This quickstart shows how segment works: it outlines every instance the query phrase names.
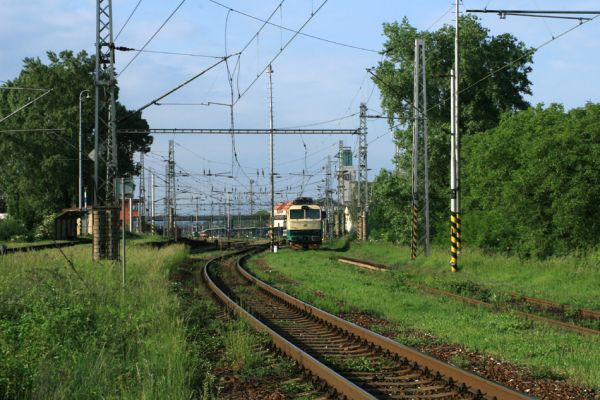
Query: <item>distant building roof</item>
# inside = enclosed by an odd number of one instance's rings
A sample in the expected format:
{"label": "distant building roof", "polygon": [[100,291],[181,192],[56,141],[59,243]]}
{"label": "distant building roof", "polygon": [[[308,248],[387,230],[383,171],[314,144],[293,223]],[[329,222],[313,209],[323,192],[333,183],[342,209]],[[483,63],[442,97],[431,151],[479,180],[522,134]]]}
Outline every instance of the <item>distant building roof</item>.
{"label": "distant building roof", "polygon": [[290,202],[280,203],[276,204],[274,208],[274,212],[277,213],[285,213],[293,203],[293,201],[288,201]]}

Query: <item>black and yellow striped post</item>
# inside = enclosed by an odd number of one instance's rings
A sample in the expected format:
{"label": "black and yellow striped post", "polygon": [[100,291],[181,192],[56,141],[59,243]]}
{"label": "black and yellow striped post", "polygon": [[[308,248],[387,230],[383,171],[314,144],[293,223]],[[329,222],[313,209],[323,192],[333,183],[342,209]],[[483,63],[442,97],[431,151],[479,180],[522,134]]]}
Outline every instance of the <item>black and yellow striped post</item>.
{"label": "black and yellow striped post", "polygon": [[461,240],[461,217],[459,212],[457,212],[456,215],[456,225],[457,247],[459,253],[461,248],[462,247]]}
{"label": "black and yellow striped post", "polygon": [[459,227],[458,222],[457,213],[451,210],[451,222],[450,226],[451,236],[451,258],[450,263],[452,272],[458,272],[458,259],[459,237]]}
{"label": "black and yellow striped post", "polygon": [[417,207],[415,203],[413,201],[412,210],[412,227],[411,250],[411,259],[414,260],[417,258],[417,253],[418,233],[417,229],[418,223],[418,216]]}

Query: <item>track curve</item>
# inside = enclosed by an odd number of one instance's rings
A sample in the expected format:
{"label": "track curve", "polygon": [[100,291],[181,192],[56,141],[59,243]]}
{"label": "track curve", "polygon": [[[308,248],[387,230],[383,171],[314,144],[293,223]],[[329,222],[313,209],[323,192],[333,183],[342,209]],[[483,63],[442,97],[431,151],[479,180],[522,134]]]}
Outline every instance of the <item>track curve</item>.
{"label": "track curve", "polygon": [[352,399],[499,399],[514,400],[531,398],[498,384],[457,368],[323,311],[271,287],[242,268],[241,264],[248,255],[238,255],[236,265],[222,266],[228,271],[212,270],[221,258],[213,259],[206,264],[203,272],[206,282],[216,295],[232,310],[249,321],[252,326],[269,334],[277,347],[330,386],[337,397]]}

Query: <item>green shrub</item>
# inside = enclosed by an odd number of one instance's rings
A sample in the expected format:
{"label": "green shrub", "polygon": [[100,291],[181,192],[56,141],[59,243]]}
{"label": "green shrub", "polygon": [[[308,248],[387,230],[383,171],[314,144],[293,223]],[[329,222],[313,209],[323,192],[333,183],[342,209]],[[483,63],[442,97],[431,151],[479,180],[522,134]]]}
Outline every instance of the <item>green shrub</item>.
{"label": "green shrub", "polygon": [[8,218],[9,219],[0,220],[0,240],[7,241],[17,236],[21,236],[25,238],[29,237],[29,233],[22,222],[16,219]]}

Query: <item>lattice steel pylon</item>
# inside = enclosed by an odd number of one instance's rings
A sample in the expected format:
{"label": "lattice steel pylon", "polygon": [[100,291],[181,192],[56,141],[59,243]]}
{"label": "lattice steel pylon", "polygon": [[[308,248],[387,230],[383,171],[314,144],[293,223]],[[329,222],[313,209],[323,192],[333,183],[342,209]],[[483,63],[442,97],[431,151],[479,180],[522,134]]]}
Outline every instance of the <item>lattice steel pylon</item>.
{"label": "lattice steel pylon", "polygon": [[358,191],[357,195],[358,207],[358,238],[361,240],[366,241],[368,237],[367,231],[368,233],[367,221],[369,200],[368,195],[369,187],[368,189],[367,146],[367,107],[365,103],[360,103],[360,117],[359,138],[358,155],[357,178],[357,187]]}
{"label": "lattice steel pylon", "polygon": [[166,167],[166,182],[165,205],[165,214],[168,220],[167,229],[167,235],[172,238],[177,238],[176,219],[176,196],[177,192],[176,187],[175,159],[174,140],[169,140],[169,155]]}
{"label": "lattice steel pylon", "polygon": [[328,154],[327,158],[327,162],[325,170],[325,207],[326,217],[325,221],[326,225],[326,236],[330,241],[333,237],[332,210],[332,187],[331,158]]}
{"label": "lattice steel pylon", "polygon": [[337,208],[336,213],[337,223],[336,234],[338,237],[345,235],[344,226],[344,206],[343,201],[344,197],[343,192],[344,188],[343,171],[342,169],[343,165],[342,157],[343,147],[343,141],[339,140],[339,147],[337,157],[337,169],[336,173],[337,181]]}
{"label": "lattice steel pylon", "polygon": [[116,82],[114,64],[114,52],[112,14],[112,0],[96,0],[96,48],[95,71],[95,108],[94,195],[94,225],[93,256],[94,260],[107,259],[118,259],[118,201],[115,195],[115,180],[118,175],[116,124],[116,105],[115,92]]}

